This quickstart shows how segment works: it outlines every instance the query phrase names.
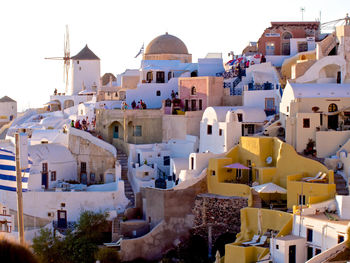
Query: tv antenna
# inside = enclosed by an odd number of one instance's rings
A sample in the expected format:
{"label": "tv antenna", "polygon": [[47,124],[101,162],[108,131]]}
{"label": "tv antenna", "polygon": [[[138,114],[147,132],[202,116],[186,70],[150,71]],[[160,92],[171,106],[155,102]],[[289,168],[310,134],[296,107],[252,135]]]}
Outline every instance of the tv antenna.
{"label": "tv antenna", "polygon": [[44,59],[57,60],[63,60],[64,63],[63,68],[63,82],[65,82],[66,89],[66,93],[68,89],[68,80],[70,64],[70,58],[71,60],[70,53],[70,47],[69,34],[68,25],[66,25],[66,31],[64,37],[64,53],[63,57],[48,57]]}
{"label": "tv antenna", "polygon": [[305,7],[300,7],[300,9],[302,16],[302,21],[304,21],[304,17]]}

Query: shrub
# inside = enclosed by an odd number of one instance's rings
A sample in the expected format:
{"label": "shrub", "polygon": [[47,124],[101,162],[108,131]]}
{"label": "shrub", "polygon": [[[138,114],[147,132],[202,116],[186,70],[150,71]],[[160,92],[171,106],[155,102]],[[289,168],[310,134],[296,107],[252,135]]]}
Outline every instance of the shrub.
{"label": "shrub", "polygon": [[100,262],[101,263],[116,263],[121,262],[119,256],[118,252],[113,249],[109,248],[101,248],[97,251],[96,256],[96,260],[99,260]]}

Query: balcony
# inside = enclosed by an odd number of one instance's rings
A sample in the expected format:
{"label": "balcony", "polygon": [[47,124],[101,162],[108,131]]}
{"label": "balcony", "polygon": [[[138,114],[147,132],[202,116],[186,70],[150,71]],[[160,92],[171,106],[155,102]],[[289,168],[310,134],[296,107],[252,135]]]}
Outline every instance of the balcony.
{"label": "balcony", "polygon": [[279,89],[280,85],[279,84],[275,84],[267,82],[266,83],[260,84],[249,83],[249,84],[244,86],[244,90],[247,91],[264,90],[270,90]]}

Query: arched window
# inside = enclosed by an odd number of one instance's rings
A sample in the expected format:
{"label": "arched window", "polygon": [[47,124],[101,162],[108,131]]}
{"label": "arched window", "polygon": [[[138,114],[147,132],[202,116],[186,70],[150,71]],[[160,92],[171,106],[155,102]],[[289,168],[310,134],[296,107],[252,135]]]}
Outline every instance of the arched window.
{"label": "arched window", "polygon": [[338,111],[338,108],[336,104],[333,103],[329,105],[328,108],[328,112],[334,112]]}
{"label": "arched window", "polygon": [[292,38],[292,34],[289,32],[284,32],[282,36],[282,55],[290,55],[290,39]]}
{"label": "arched window", "polygon": [[289,32],[284,32],[282,37],[284,40],[288,40],[292,38],[292,34]]}
{"label": "arched window", "polygon": [[193,86],[191,89],[191,95],[196,95],[196,88]]}

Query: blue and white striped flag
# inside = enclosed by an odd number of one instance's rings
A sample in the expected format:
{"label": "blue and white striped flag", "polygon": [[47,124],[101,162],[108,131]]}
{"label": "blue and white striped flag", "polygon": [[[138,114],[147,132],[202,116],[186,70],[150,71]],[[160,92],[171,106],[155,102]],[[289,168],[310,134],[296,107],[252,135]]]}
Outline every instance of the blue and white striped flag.
{"label": "blue and white striped flag", "polygon": [[[4,149],[0,149],[0,190],[12,191],[16,191],[17,186],[16,179],[16,167],[15,154],[12,152]],[[26,192],[28,189],[28,184],[29,174],[30,168],[26,168],[28,169],[22,170],[22,192]],[[30,160],[29,163],[33,163]]]}

